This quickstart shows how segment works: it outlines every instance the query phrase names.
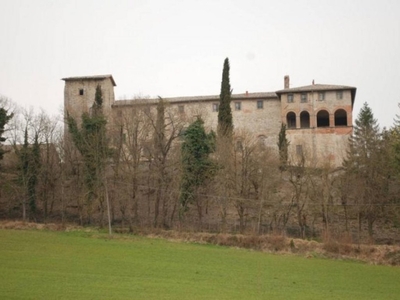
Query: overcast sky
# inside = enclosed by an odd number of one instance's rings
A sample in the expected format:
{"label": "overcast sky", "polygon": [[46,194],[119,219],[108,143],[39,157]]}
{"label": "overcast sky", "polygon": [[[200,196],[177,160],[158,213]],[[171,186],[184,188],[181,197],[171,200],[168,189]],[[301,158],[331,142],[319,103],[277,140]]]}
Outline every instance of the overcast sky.
{"label": "overcast sky", "polygon": [[115,91],[116,99],[130,98],[135,95],[164,97],[220,94],[223,60],[229,56],[231,67],[231,85],[235,93],[276,91],[283,88],[283,75],[290,75],[291,87],[310,85],[313,79],[317,83],[355,86],[357,90],[354,112],[356,117],[363,102],[368,102],[381,126],[392,126],[395,115],[400,113],[397,105],[400,101],[400,0],[365,1],[337,0],[324,1],[208,0],[158,0],[102,1],[0,0],[0,93],[25,107],[40,107],[52,114],[58,114],[63,104],[63,77],[112,74],[117,84]]}

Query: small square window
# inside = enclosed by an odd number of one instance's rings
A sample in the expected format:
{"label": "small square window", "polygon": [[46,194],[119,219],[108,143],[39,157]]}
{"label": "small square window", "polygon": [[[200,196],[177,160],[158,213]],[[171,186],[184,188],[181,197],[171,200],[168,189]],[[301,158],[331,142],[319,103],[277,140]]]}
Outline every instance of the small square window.
{"label": "small square window", "polygon": [[236,140],[236,150],[238,151],[242,151],[243,150],[243,146],[242,141],[238,140],[237,142]]}
{"label": "small square window", "polygon": [[302,145],[296,145],[296,153],[298,156],[302,156],[303,154],[303,150]]}
{"label": "small square window", "polygon": [[184,105],[179,105],[178,108],[179,113],[184,113]]}
{"label": "small square window", "polygon": [[84,89],[79,89],[79,95],[82,95],[80,96],[84,95]]}
{"label": "small square window", "polygon": [[263,102],[264,104],[263,100],[258,100],[257,103],[257,109],[263,109]]}
{"label": "small square window", "polygon": [[219,104],[217,103],[213,103],[212,107],[212,111],[214,112],[218,112],[219,110]]}
{"label": "small square window", "polygon": [[143,112],[147,115],[149,115],[151,111],[151,110],[150,106],[146,105],[143,110]]}
{"label": "small square window", "polygon": [[343,98],[343,91],[337,91],[336,96],[337,100],[342,100]]}
{"label": "small square window", "polygon": [[241,102],[235,102],[235,110],[239,111],[240,109],[241,111]]}
{"label": "small square window", "polygon": [[294,101],[294,99],[293,94],[288,94],[287,97],[287,102],[289,103],[293,103]]}
{"label": "small square window", "polygon": [[302,103],[306,103],[307,101],[307,94],[306,93],[302,93],[301,96],[301,101]]}
{"label": "small square window", "polygon": [[318,97],[319,101],[321,101],[325,100],[325,93],[323,92],[321,92],[317,95],[320,95]]}

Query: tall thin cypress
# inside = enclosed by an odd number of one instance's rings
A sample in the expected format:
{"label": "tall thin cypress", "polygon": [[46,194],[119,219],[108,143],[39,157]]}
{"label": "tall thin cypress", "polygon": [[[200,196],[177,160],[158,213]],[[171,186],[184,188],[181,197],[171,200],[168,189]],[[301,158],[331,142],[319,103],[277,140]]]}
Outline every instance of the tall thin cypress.
{"label": "tall thin cypress", "polygon": [[231,137],[233,130],[233,124],[231,106],[230,107],[231,100],[231,96],[232,90],[231,90],[229,74],[230,69],[229,60],[227,57],[224,62],[221,87],[220,100],[218,115],[218,136]]}

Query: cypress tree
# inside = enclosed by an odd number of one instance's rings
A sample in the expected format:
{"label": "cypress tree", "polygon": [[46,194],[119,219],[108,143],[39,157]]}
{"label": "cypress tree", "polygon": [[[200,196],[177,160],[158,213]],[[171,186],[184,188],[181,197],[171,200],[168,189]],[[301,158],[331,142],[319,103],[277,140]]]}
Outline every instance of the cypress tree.
{"label": "cypress tree", "polygon": [[289,142],[286,135],[286,125],[282,123],[278,138],[278,143],[277,143],[279,151],[280,161],[280,168],[281,170],[285,170],[287,165],[288,157],[288,150]]}
{"label": "cypress tree", "polygon": [[229,59],[227,57],[224,62],[222,78],[220,98],[220,102],[218,114],[218,136],[231,137],[233,132],[233,124],[231,106],[230,107],[231,100],[231,96],[232,90],[231,90],[229,73],[230,71]]}

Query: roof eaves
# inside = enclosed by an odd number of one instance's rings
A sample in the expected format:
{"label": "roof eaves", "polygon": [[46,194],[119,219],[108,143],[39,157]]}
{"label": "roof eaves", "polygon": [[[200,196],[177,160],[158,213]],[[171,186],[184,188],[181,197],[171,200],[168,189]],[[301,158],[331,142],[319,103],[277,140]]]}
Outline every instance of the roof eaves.
{"label": "roof eaves", "polygon": [[98,80],[110,78],[112,82],[113,86],[116,86],[116,83],[112,75],[111,74],[107,74],[105,75],[101,75],[85,76],[71,77],[63,78],[60,80],[69,81],[87,80]]}

